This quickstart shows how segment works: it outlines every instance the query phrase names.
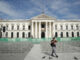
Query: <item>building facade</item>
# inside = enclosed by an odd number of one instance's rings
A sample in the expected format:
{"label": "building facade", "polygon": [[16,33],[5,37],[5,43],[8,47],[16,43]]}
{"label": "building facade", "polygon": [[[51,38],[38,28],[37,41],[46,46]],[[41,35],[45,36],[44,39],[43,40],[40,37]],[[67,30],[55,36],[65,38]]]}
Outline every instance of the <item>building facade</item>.
{"label": "building facade", "polygon": [[[13,38],[31,38],[29,37],[36,38],[50,38],[55,36],[56,37],[80,37],[80,20],[59,20],[55,18],[48,16],[44,14],[41,14],[28,20],[0,20],[0,31],[1,29],[0,33],[0,37]],[[2,31],[5,30],[4,32]],[[3,28],[4,27],[6,28]]]}

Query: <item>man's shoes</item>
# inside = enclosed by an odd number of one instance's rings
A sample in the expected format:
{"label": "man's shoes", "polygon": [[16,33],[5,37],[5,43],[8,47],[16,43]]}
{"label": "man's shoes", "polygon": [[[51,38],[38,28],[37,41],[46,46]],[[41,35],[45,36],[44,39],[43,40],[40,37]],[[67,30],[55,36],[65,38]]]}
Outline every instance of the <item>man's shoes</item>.
{"label": "man's shoes", "polygon": [[47,56],[43,56],[42,59],[45,59],[46,57]]}
{"label": "man's shoes", "polygon": [[56,55],[56,58],[58,58],[58,55]]}
{"label": "man's shoes", "polygon": [[53,56],[55,55],[51,54],[52,57],[55,57]]}

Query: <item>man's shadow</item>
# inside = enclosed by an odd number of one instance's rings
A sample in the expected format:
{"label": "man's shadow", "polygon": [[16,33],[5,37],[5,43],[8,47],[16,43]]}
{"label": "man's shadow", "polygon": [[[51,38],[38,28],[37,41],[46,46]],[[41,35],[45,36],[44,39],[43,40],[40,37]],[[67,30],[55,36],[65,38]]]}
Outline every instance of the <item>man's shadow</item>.
{"label": "man's shadow", "polygon": [[51,56],[51,53],[49,52],[42,52],[46,55]]}
{"label": "man's shadow", "polygon": [[42,52],[47,56],[43,56],[42,59],[46,59],[44,58],[49,57],[49,59],[52,59],[50,52]]}

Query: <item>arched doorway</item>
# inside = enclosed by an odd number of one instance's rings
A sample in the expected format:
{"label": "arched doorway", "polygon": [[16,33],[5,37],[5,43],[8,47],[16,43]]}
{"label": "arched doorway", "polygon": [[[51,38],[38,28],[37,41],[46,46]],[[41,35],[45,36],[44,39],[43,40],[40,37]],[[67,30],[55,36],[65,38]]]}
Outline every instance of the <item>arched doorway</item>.
{"label": "arched doorway", "polygon": [[61,37],[63,37],[63,32],[61,32]]}
{"label": "arched doorway", "polygon": [[22,38],[25,38],[25,33],[23,32],[22,34]]}
{"label": "arched doorway", "polygon": [[74,37],[74,32],[72,32],[72,37]]}
{"label": "arched doorway", "polygon": [[41,32],[41,38],[45,38],[45,32]]}
{"label": "arched doorway", "polygon": [[11,32],[11,38],[13,38],[13,32]]}

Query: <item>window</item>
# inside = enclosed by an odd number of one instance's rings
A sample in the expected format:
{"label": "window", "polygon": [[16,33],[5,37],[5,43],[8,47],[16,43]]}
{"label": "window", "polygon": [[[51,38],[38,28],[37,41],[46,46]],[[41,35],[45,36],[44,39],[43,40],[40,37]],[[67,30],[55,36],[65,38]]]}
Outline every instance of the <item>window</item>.
{"label": "window", "polygon": [[79,32],[77,32],[77,37],[79,37]]}
{"label": "window", "polygon": [[17,30],[19,30],[19,25],[17,25]]}
{"label": "window", "polygon": [[61,37],[63,37],[63,32],[61,32]]}
{"label": "window", "polygon": [[68,25],[66,25],[66,30],[68,30]]}
{"label": "window", "polygon": [[79,28],[79,26],[77,24],[76,27],[77,31]]}
{"label": "window", "polygon": [[57,25],[55,25],[55,30],[57,30]]}
{"label": "window", "polygon": [[6,32],[6,38],[8,38],[8,32]]}
{"label": "window", "polygon": [[11,38],[13,38],[13,32],[11,32]]}
{"label": "window", "polygon": [[71,25],[71,29],[73,30],[73,25]]}
{"label": "window", "polygon": [[29,31],[28,34],[29,39],[31,35]]}
{"label": "window", "polygon": [[63,30],[63,26],[61,24],[61,30]]}
{"label": "window", "polygon": [[25,30],[25,25],[23,25],[23,30]]}
{"label": "window", "polygon": [[7,31],[6,30],[6,27],[4,25],[3,27],[3,32]]}
{"label": "window", "polygon": [[44,28],[45,28],[45,24],[41,24],[41,27]]}
{"label": "window", "polygon": [[69,33],[67,31],[66,33],[66,37],[69,37]]}
{"label": "window", "polygon": [[14,30],[14,25],[12,25],[12,30]]}
{"label": "window", "polygon": [[2,38],[2,32],[0,32],[0,38]]}
{"label": "window", "polygon": [[19,38],[19,32],[17,32],[17,38]]}
{"label": "window", "polygon": [[28,27],[28,30],[32,29],[31,28],[30,24]]}
{"label": "window", "polygon": [[22,34],[22,38],[25,38],[25,33],[23,32]]}
{"label": "window", "polygon": [[6,25],[6,29],[8,30],[8,25]]}
{"label": "window", "polygon": [[55,33],[55,37],[58,37],[58,35],[56,31]]}
{"label": "window", "polygon": [[72,32],[72,37],[74,37],[74,32]]}

